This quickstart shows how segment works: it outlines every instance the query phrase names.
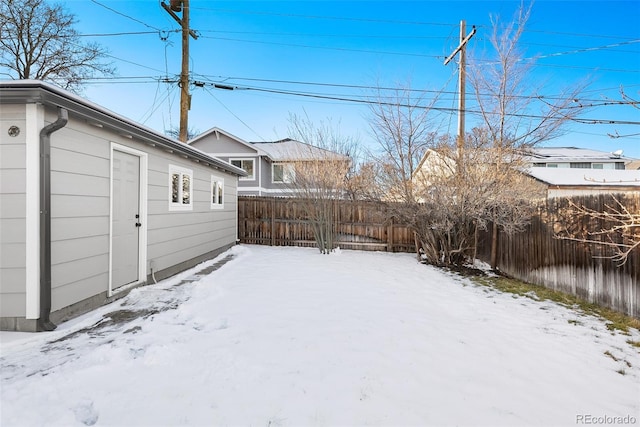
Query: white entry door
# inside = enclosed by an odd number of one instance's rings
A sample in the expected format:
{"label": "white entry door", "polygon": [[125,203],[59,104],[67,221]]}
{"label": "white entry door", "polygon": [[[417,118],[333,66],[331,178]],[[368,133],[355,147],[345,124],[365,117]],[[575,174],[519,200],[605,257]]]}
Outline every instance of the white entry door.
{"label": "white entry door", "polygon": [[139,249],[141,224],[140,205],[140,157],[120,151],[113,150],[112,190],[112,273],[111,288],[114,289],[139,280],[140,247]]}

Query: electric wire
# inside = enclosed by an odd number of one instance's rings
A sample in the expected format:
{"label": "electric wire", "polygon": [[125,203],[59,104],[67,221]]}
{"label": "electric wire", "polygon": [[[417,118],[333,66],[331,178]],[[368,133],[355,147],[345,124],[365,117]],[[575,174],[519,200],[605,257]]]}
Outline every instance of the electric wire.
{"label": "electric wire", "polygon": [[244,121],[232,111],[221,101],[212,93],[210,89],[203,87],[204,91],[206,92],[215,100],[228,112],[234,117],[248,129],[264,142],[266,142],[266,140],[251,127]]}
{"label": "electric wire", "polygon": [[89,0],[95,4],[100,6],[116,14],[136,22],[141,24],[149,28],[153,29],[157,31],[162,31],[161,29],[150,25],[138,19],[131,16],[127,15],[112,8],[95,0]]}

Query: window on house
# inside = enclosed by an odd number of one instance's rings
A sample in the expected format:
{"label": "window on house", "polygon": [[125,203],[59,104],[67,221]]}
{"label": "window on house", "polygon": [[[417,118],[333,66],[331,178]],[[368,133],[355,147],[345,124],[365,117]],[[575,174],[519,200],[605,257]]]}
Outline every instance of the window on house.
{"label": "window on house", "polygon": [[615,169],[620,170],[625,170],[625,166],[624,162],[616,162],[615,165]]}
{"label": "window on house", "polygon": [[548,163],[547,166],[547,168],[558,168],[558,164],[554,163]]}
{"label": "window on house", "polygon": [[285,163],[273,163],[272,166],[272,183],[292,183],[295,178],[295,173],[293,165]]}
{"label": "window on house", "polygon": [[170,199],[169,210],[192,210],[193,192],[193,174],[192,170],[171,165],[169,167],[170,184]]}
{"label": "window on house", "polygon": [[579,168],[590,169],[591,167],[591,163],[587,162],[573,162],[575,163],[570,163],[570,168]]}
{"label": "window on house", "polygon": [[593,169],[604,169],[604,164],[600,163],[593,163],[592,166]]}
{"label": "window on house", "polygon": [[255,180],[254,169],[254,159],[231,159],[230,162],[231,164],[244,170],[249,175],[246,177],[239,177],[240,180]]}
{"label": "window on house", "polygon": [[222,209],[224,206],[224,180],[221,178],[215,176],[211,176],[211,209]]}

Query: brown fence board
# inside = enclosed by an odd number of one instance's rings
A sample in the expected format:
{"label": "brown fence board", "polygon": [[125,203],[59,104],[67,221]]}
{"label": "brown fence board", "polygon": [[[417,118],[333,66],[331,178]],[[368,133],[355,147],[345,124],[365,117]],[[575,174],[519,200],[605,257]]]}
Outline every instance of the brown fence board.
{"label": "brown fence board", "polygon": [[[281,246],[316,246],[312,228],[308,223],[299,200],[290,198],[238,196],[238,222],[239,238],[242,243],[261,244]],[[414,233],[410,229],[387,220],[386,207],[381,203],[358,201],[338,201],[336,212],[336,227],[338,234],[338,244],[341,248],[350,249],[398,252],[415,252]]]}

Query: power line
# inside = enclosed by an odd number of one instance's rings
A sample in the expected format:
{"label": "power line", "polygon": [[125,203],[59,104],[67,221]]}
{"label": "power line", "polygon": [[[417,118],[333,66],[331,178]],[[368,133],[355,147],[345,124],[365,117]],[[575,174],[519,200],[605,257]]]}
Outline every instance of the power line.
{"label": "power line", "polygon": [[159,31],[153,30],[155,31],[149,31],[129,32],[107,33],[98,33],[90,34],[92,33],[84,34],[77,34],[73,36],[67,36],[70,37],[102,37],[119,36],[142,35],[157,34],[174,32],[178,32],[181,30]]}
{"label": "power line", "polygon": [[256,15],[291,17],[309,19],[335,20],[359,22],[367,22],[393,24],[412,25],[447,26],[457,26],[457,24],[442,23],[430,22],[410,21],[382,20],[378,19],[360,18],[330,16],[310,15],[283,13],[252,11],[247,11],[223,9],[196,7],[191,8],[197,10],[212,11],[218,13],[232,13]]}
{"label": "power line", "polygon": [[[341,101],[361,104],[391,106],[397,107],[410,108],[431,109],[435,111],[448,112],[458,112],[458,109],[446,107],[424,106],[393,102],[375,101],[353,98],[330,96],[322,94],[289,91],[276,89],[253,87],[246,87],[234,86],[212,83],[197,82],[196,85],[201,86],[208,85],[218,89],[227,90],[255,91],[262,92],[286,95]],[[640,125],[640,122],[619,120],[583,118],[585,119],[571,118],[567,120],[585,124],[611,124],[634,125]],[[504,115],[511,117],[546,119],[546,116],[535,115],[531,114],[512,113]],[[481,111],[465,109],[465,112],[472,114],[480,114]]]}
{"label": "power line", "polygon": [[[268,83],[275,83],[308,86],[330,87],[363,90],[373,90],[394,91],[399,89],[396,87],[391,87],[349,84],[287,80],[255,78],[231,76],[230,77],[220,76],[213,76],[202,74],[194,74],[206,79],[211,83],[224,83],[230,80],[250,81]],[[511,98],[535,100],[539,99],[562,100],[567,97],[551,95],[515,95]],[[414,93],[433,94],[448,94],[457,95],[457,91],[451,91],[407,88],[402,90]],[[576,101],[587,103],[602,102],[602,99],[594,99],[580,98]],[[619,88],[599,89],[594,89],[591,91],[596,91],[619,90]],[[482,93],[479,95],[488,97],[493,96],[490,94]],[[474,95],[474,93],[469,92],[468,95]],[[212,80],[217,78],[217,82]]]}
{"label": "power line", "polygon": [[568,55],[572,54],[589,52],[594,51],[613,48],[622,46],[627,45],[640,43],[640,39],[633,40],[600,46],[576,49],[569,51],[546,54],[534,57],[522,59],[538,59],[552,57]]}
{"label": "power line", "polygon": [[239,121],[259,138],[263,141],[267,141],[245,122],[232,111],[221,101],[212,93],[210,89],[203,87],[204,90],[226,110]]}
{"label": "power line", "polygon": [[273,36],[300,37],[314,37],[339,38],[343,39],[348,38],[395,39],[403,39],[430,40],[437,39],[435,40],[447,39],[447,37],[439,36],[409,35],[382,35],[360,34],[333,34],[311,33],[293,33],[271,32],[241,31],[206,30],[198,30],[199,33],[210,33],[233,34],[254,35],[258,35],[262,36],[266,35]]}
{"label": "power line", "polygon": [[263,44],[293,47],[309,48],[327,50],[368,53],[377,54],[397,55],[418,57],[433,58],[440,60],[445,57],[441,55],[429,55],[413,53],[407,53],[359,49],[335,47],[306,45],[290,43],[272,42],[240,39],[221,37],[202,36],[202,38],[208,39],[240,42],[244,43]]}
{"label": "power line", "polygon": [[114,9],[101,3],[96,0],[89,0],[92,2],[114,13],[141,24],[149,28],[153,29],[157,31],[162,31],[161,29],[150,25],[138,19],[125,14]]}

